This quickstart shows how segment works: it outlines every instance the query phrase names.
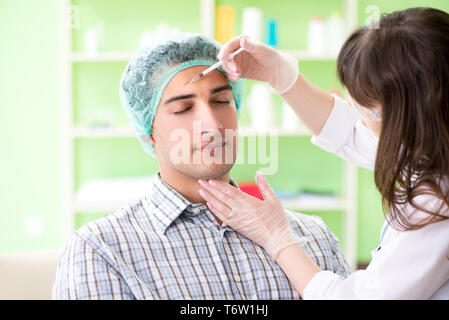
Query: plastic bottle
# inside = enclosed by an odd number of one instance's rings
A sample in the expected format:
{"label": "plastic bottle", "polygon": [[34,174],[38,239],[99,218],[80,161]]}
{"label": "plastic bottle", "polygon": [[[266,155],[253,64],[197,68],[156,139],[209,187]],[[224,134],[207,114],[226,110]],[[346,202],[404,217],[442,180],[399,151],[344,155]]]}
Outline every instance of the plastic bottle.
{"label": "plastic bottle", "polygon": [[273,19],[268,19],[266,23],[266,44],[275,48],[277,48],[279,43],[278,36],[278,24],[277,20]]}
{"label": "plastic bottle", "polygon": [[217,6],[216,11],[216,24],[215,37],[217,41],[223,44],[235,36],[234,35],[235,8],[231,6],[221,5],[222,6]]}
{"label": "plastic bottle", "polygon": [[100,21],[86,32],[85,41],[85,53],[90,56],[94,56],[98,54],[99,52],[103,50],[104,30],[104,22]]}
{"label": "plastic bottle", "polygon": [[318,17],[314,17],[316,18],[311,19],[309,23],[308,36],[308,50],[310,54],[319,56],[326,54],[326,40],[327,42],[326,33],[326,27],[325,23],[323,19]]}
{"label": "plastic bottle", "polygon": [[333,12],[331,16],[327,22],[327,33],[328,37],[327,41],[328,45],[328,53],[332,55],[337,56],[344,42],[345,38],[345,29],[343,20],[338,12]]}
{"label": "plastic bottle", "polygon": [[263,17],[263,13],[261,9],[252,7],[248,7],[243,9],[242,18],[242,34],[245,34],[258,41],[263,41],[262,39]]}
{"label": "plastic bottle", "polygon": [[273,125],[273,100],[272,93],[269,87],[264,83],[255,83],[252,88],[249,98],[249,108],[252,126],[258,131],[264,132],[272,129]]}

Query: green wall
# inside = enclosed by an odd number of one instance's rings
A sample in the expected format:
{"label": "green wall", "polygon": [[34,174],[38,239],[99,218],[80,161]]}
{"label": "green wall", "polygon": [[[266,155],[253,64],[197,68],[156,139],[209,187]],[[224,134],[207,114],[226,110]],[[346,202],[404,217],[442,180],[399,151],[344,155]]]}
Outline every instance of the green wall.
{"label": "green wall", "polygon": [[[0,0],[0,71],[0,135],[2,150],[0,171],[2,179],[0,198],[2,210],[0,217],[0,252],[55,248],[62,246],[62,219],[60,198],[59,83],[58,0],[27,1],[23,0]],[[80,29],[73,29],[73,51],[83,51],[83,40],[87,29],[102,19],[105,24],[104,51],[131,51],[136,49],[143,30],[153,28],[160,23],[175,24],[183,31],[199,32],[199,1],[157,1],[136,0],[119,2],[103,0],[79,0],[71,2],[80,9]],[[340,193],[344,164],[342,160],[313,146],[308,137],[281,137],[279,141],[279,171],[268,179],[273,187],[286,190],[300,190],[307,189]],[[128,138],[111,139],[77,139],[75,143],[75,190],[84,182],[97,178],[128,177],[151,174],[157,171],[157,162],[144,153],[136,139]],[[77,124],[85,124],[99,116],[106,115],[115,124],[126,124],[127,120],[119,101],[117,91],[118,81],[126,63],[81,63],[73,64],[74,104],[74,119]],[[242,7],[257,6],[263,9],[266,18],[279,19],[280,49],[306,49],[308,20],[315,16],[327,17],[336,10],[343,14],[343,1],[337,0],[314,1],[218,0],[216,5],[233,5],[236,9],[235,33],[240,33]],[[358,262],[363,263],[370,261],[370,251],[376,246],[383,219],[379,196],[375,188],[371,172],[359,168]],[[335,61],[300,61],[300,71],[311,81],[325,90],[341,89],[336,76]],[[359,25],[366,21],[368,5],[377,5],[382,13],[415,6],[433,6],[449,11],[448,0],[414,1],[359,0]],[[343,214],[339,212],[312,212],[323,217],[333,232],[341,239],[343,234]],[[251,165],[236,165],[232,170],[232,176],[238,181],[252,181],[259,164]],[[43,233],[39,236],[29,236],[24,228],[29,217],[42,219]],[[76,220],[77,227],[104,214],[78,214]],[[281,118],[281,98],[275,97],[276,122]],[[241,124],[247,124],[249,117],[245,108],[241,115]],[[246,86],[249,90],[253,83],[247,80]]]}
{"label": "green wall", "polygon": [[[5,252],[51,248],[60,244],[62,217],[60,213],[59,148],[59,102],[58,57],[57,1],[0,0],[0,155],[0,201],[1,205],[0,216],[0,252]],[[28,219],[40,219],[43,232],[41,236],[29,236],[25,228]]]}

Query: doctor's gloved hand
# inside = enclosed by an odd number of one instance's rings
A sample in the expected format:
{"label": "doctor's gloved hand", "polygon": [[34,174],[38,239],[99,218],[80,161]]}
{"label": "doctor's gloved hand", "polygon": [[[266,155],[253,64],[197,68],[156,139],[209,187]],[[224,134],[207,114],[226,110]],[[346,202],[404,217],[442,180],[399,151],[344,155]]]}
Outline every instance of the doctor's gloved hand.
{"label": "doctor's gloved hand", "polygon": [[[260,42],[254,40],[245,35],[241,35],[228,41],[221,49],[218,55],[218,59],[223,61],[222,68],[227,73],[229,80],[236,81],[241,77],[261,81],[268,82],[274,91],[279,94],[283,94],[291,88],[299,75],[298,60],[283,52],[277,50]],[[238,54],[233,59],[225,60],[229,55],[241,47],[245,50]]]}
{"label": "doctor's gloved hand", "polygon": [[288,219],[279,199],[276,196],[262,173],[258,172],[256,180],[259,188],[263,196],[264,201],[249,195],[225,182],[214,180],[205,181],[200,179],[199,182],[202,188],[199,192],[202,197],[207,201],[207,205],[212,212],[224,223],[265,249],[275,261],[281,249],[293,244],[298,244],[302,241],[290,228]]}

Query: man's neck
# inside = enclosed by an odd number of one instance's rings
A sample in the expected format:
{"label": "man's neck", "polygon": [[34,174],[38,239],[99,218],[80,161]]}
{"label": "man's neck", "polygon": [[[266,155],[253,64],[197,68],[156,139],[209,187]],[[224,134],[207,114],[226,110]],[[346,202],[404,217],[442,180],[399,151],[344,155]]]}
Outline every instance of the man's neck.
{"label": "man's neck", "polygon": [[[197,179],[190,177],[179,172],[175,170],[168,169],[161,166],[160,169],[160,175],[162,180],[178,192],[188,200],[193,203],[203,203],[207,202],[200,196],[198,192],[201,187]],[[229,172],[224,175],[220,177],[214,179],[230,183],[230,176]]]}

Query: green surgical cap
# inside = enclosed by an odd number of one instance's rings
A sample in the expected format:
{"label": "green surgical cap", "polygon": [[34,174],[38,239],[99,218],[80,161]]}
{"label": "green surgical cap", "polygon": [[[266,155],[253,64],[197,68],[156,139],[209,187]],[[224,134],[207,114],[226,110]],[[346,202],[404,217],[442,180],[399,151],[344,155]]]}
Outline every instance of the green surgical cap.
{"label": "green surgical cap", "polygon": [[[190,67],[201,65],[210,66],[217,62],[217,56],[222,44],[201,35],[189,33],[178,33],[152,45],[141,48],[129,62],[121,78],[119,89],[120,100],[124,107],[131,125],[136,135],[146,152],[154,156],[154,147],[149,141],[149,137],[152,131],[152,125],[163,91],[173,77],[179,72]],[[241,79],[235,82],[230,80],[226,77],[231,86],[236,107],[238,113],[241,105],[243,90],[243,83]],[[225,72],[220,68],[218,69],[226,76]]]}

